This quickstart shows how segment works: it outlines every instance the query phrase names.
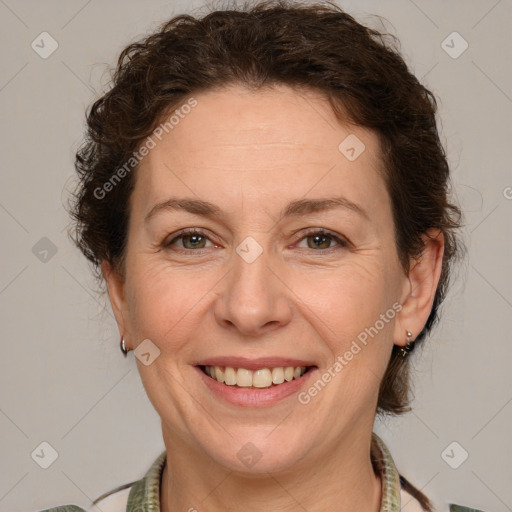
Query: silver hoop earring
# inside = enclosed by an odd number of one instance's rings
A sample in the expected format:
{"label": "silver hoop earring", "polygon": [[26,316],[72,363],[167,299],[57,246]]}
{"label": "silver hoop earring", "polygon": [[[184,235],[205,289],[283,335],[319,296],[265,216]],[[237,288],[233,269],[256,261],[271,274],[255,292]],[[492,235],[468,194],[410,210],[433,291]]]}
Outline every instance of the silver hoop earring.
{"label": "silver hoop earring", "polygon": [[404,358],[409,354],[413,347],[414,340],[412,340],[412,333],[408,331],[407,332],[407,342],[405,346],[400,348],[400,355]]}
{"label": "silver hoop earring", "polygon": [[128,351],[126,347],[124,337],[121,337],[120,343],[120,347],[123,354],[126,357],[128,353]]}

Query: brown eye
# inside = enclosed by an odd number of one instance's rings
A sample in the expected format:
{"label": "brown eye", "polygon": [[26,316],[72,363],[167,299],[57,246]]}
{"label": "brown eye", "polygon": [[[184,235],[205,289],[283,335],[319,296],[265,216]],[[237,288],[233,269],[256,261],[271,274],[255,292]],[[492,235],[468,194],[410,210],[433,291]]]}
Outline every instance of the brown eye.
{"label": "brown eye", "polygon": [[317,248],[321,249],[325,249],[329,248],[331,240],[331,237],[323,235],[316,234],[314,235],[310,235],[306,237],[308,241],[308,247],[313,249]]}
{"label": "brown eye", "polygon": [[206,238],[199,234],[187,234],[180,237],[183,241],[183,246],[187,249],[204,248],[205,246]]}
{"label": "brown eye", "polygon": [[[348,243],[341,238],[327,231],[323,230],[318,230],[311,232],[307,233],[303,237],[299,243],[300,244],[303,240],[307,240],[307,246],[306,248],[310,249],[323,250],[336,249],[336,244],[337,244],[338,248],[343,248],[348,246]],[[304,246],[299,245],[302,249]],[[333,247],[333,242],[337,243],[335,243]]]}
{"label": "brown eye", "polygon": [[173,245],[178,249],[176,250],[191,251],[209,248],[206,244],[209,240],[210,244],[212,242],[205,233],[199,230],[192,229],[188,231],[183,231],[177,236],[170,241],[163,244],[166,249],[173,250]]}

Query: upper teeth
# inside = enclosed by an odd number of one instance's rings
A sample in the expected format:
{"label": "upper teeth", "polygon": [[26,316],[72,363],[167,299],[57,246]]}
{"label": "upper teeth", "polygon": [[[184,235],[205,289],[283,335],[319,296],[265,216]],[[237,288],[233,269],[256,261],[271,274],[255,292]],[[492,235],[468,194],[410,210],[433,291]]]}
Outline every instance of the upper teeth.
{"label": "upper teeth", "polygon": [[236,385],[240,387],[252,387],[263,388],[271,386],[273,384],[281,384],[282,382],[300,378],[305,372],[307,367],[278,367],[270,369],[266,368],[253,371],[243,368],[224,367],[214,366],[204,366],[206,374],[219,382],[232,386]]}

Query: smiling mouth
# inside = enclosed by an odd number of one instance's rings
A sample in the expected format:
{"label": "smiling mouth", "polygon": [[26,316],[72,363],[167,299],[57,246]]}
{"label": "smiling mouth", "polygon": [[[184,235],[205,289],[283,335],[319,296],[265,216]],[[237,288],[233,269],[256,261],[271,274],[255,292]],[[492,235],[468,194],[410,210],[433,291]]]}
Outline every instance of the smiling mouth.
{"label": "smiling mouth", "polygon": [[243,368],[238,368],[218,366],[208,366],[202,365],[198,367],[209,377],[228,386],[244,388],[256,388],[260,389],[264,388],[275,387],[288,382],[299,379],[306,373],[317,367],[311,366],[262,368],[254,371]]}

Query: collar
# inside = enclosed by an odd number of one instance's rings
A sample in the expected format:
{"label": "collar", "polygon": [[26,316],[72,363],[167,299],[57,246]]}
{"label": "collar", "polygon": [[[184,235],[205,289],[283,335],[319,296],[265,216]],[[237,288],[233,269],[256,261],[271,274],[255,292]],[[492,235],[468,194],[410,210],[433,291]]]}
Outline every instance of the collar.
{"label": "collar", "polygon": [[[380,512],[400,512],[400,482],[399,475],[389,451],[382,439],[372,431],[371,448],[371,458],[375,471],[380,475],[382,483],[382,496]],[[127,504],[126,512],[160,512],[160,490],[162,473],[166,462],[166,451],[164,451],[154,462],[144,477],[135,483],[131,488]]]}

